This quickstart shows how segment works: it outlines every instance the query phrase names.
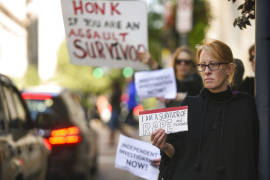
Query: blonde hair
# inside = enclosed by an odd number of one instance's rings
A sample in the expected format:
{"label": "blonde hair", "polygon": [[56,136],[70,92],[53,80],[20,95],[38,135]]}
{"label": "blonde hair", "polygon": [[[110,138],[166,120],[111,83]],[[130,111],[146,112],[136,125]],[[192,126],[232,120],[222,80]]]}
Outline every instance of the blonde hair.
{"label": "blonde hair", "polygon": [[193,69],[192,70],[193,72],[196,71],[195,64],[196,66],[196,62],[195,55],[194,51],[187,46],[181,46],[177,48],[174,52],[172,56],[172,67],[175,69],[176,64],[175,63],[178,56],[181,52],[186,52],[190,57],[190,58],[192,65]]}
{"label": "blonde hair", "polygon": [[[218,40],[211,40],[213,41],[208,41],[206,42],[202,45],[198,47],[196,56],[197,60],[197,62],[199,62],[200,56],[203,50],[211,54],[212,57],[216,60],[220,62],[225,62],[231,64],[229,63],[234,63],[233,55],[231,50],[229,46],[226,44]],[[231,73],[228,80],[231,85],[233,79],[234,73],[233,71],[232,75]]]}

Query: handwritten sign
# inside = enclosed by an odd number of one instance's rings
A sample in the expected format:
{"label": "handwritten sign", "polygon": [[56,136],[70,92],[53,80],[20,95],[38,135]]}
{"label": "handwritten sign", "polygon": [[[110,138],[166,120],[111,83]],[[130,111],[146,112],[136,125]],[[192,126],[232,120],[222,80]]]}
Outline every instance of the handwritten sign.
{"label": "handwritten sign", "polygon": [[151,144],[121,135],[120,134],[119,140],[115,162],[115,167],[118,168],[129,171],[130,172],[135,175],[143,178],[152,180],[153,179],[157,179],[158,177],[159,171],[157,167],[153,166],[152,167],[151,160],[160,158],[160,150]]}
{"label": "handwritten sign", "polygon": [[175,76],[173,68],[168,68],[164,69],[151,71],[146,71],[136,72],[135,75],[135,84],[137,93],[140,98],[157,97],[163,97],[167,99],[174,99],[176,96],[177,89],[176,88],[176,83]]}
{"label": "handwritten sign", "polygon": [[178,107],[164,108],[160,109],[143,111],[139,112],[139,135],[142,136],[147,136],[151,135],[154,131],[161,128],[164,129],[167,134],[183,131],[187,131],[188,129],[188,106],[180,106]]}
{"label": "handwritten sign", "polygon": [[130,66],[139,69],[146,69],[146,65],[140,62],[137,56],[137,51],[144,51],[148,49],[147,24],[147,9],[145,1],[124,1],[76,0],[61,0],[62,10],[66,34],[68,50],[71,63],[80,65],[99,66],[122,67]]}

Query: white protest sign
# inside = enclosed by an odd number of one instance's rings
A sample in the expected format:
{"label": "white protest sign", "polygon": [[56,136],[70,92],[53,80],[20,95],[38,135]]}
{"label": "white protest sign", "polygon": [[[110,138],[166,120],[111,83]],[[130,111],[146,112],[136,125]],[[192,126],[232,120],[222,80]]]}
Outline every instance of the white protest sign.
{"label": "white protest sign", "polygon": [[191,31],[192,29],[192,22],[193,4],[193,0],[178,0],[177,15],[176,28],[180,34],[185,34]]}
{"label": "white protest sign", "polygon": [[160,158],[160,150],[156,147],[151,144],[121,135],[120,134],[119,140],[115,162],[115,167],[121,169],[126,170],[137,176],[147,179],[153,180],[158,178],[159,170],[159,169],[151,164],[151,160]]}
{"label": "white protest sign", "polygon": [[176,87],[176,83],[175,76],[173,68],[168,68],[164,69],[151,71],[146,71],[136,72],[135,75],[135,84],[137,93],[140,98],[157,97],[163,97],[167,99],[174,99],[176,96],[177,91]]}
{"label": "white protest sign", "polygon": [[165,108],[153,110],[140,111],[139,114],[139,135],[142,136],[147,136],[151,135],[154,131],[161,128],[165,130],[166,134],[168,134],[183,131],[187,131],[188,129],[188,106],[181,106],[177,107]]}
{"label": "white protest sign", "polygon": [[64,23],[65,27],[68,50],[71,63],[79,65],[99,66],[122,67],[128,66],[139,69],[146,69],[146,65],[140,62],[137,56],[137,51],[144,51],[148,49],[147,22],[147,7],[145,1],[113,1],[91,0],[61,0]]}

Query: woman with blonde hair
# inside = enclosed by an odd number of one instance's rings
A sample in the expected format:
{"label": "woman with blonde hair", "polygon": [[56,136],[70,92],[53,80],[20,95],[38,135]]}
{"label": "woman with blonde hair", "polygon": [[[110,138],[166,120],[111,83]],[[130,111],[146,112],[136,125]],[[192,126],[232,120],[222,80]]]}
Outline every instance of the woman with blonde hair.
{"label": "woman with blonde hair", "polygon": [[[180,47],[176,49],[172,56],[172,60],[171,64],[174,69],[176,81],[177,91],[177,95],[175,99],[171,100],[160,98],[158,99],[160,100],[164,102],[165,102],[166,106],[169,107],[179,106],[183,100],[187,95],[189,96],[193,96],[198,95],[202,87],[202,81],[197,71],[196,66],[195,56],[193,50],[191,49],[187,46],[180,46]],[[147,53],[139,53],[139,59],[150,66],[153,69],[157,69],[161,68],[157,63],[151,56],[150,54],[146,52]]]}
{"label": "woman with blonde hair", "polygon": [[176,49],[172,56],[172,67],[174,68],[176,80],[177,90],[177,95],[175,100],[167,100],[166,102],[166,106],[168,107],[179,106],[183,100],[187,95],[189,96],[193,96],[198,95],[202,87],[202,81],[197,71],[196,67],[196,63],[193,50],[192,50],[187,46],[180,46],[180,47]]}
{"label": "woman with blonde hair", "polygon": [[234,72],[233,56],[230,48],[224,43],[217,40],[206,43],[198,48],[197,53],[198,63],[196,66],[202,78],[204,87],[199,95],[194,97],[188,97],[181,103],[188,106],[188,131],[167,135],[163,129],[159,129],[151,134],[151,143],[161,150],[160,179],[203,180],[257,180],[257,158],[258,136],[258,120],[254,98],[245,94],[239,92],[233,93],[230,87]]}

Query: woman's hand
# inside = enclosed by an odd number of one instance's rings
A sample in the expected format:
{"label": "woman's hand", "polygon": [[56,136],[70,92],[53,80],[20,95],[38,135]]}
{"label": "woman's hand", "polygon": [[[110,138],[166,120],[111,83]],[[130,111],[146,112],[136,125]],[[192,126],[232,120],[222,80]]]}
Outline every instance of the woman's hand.
{"label": "woman's hand", "polygon": [[167,136],[164,129],[159,129],[155,131],[154,131],[151,136],[151,141],[153,145],[157,147],[161,150],[164,151],[162,150],[166,149],[167,146],[166,139]]}
{"label": "woman's hand", "polygon": [[172,157],[174,155],[175,151],[174,147],[170,144],[166,142],[167,134],[166,134],[164,129],[159,129],[155,131],[151,134],[151,141],[153,145],[157,147],[162,151],[167,154],[168,157]]}
{"label": "woman's hand", "polygon": [[160,166],[161,158],[157,158],[159,159],[153,159],[151,163],[153,166],[158,167]]}
{"label": "woman's hand", "polygon": [[168,99],[163,98],[165,97],[157,97],[156,99],[163,103],[170,103],[172,101],[174,100]]}
{"label": "woman's hand", "polygon": [[143,63],[147,65],[152,69],[156,69],[158,68],[158,64],[157,61],[154,60],[149,52],[138,52],[137,55],[138,59]]}
{"label": "woman's hand", "polygon": [[138,52],[137,55],[139,60],[143,63],[149,65],[150,64],[151,56],[149,52]]}
{"label": "woman's hand", "polygon": [[179,92],[181,93],[177,93],[176,100],[178,101],[182,101],[186,98],[187,94],[187,92]]}

